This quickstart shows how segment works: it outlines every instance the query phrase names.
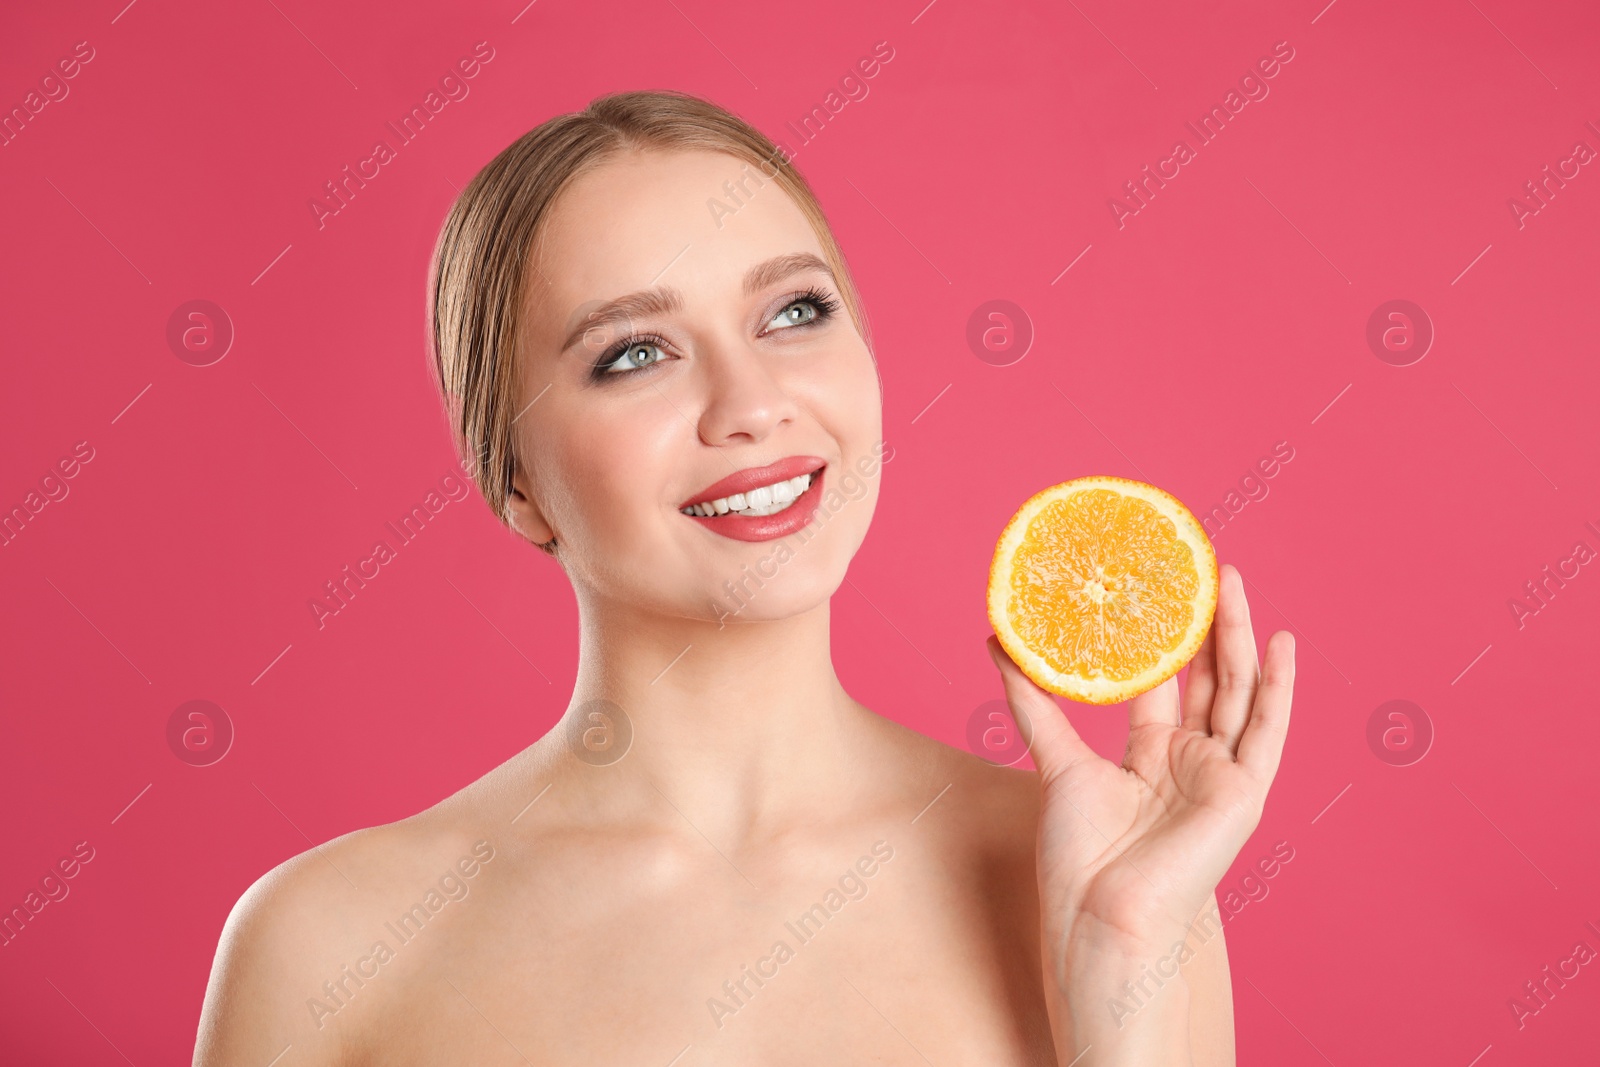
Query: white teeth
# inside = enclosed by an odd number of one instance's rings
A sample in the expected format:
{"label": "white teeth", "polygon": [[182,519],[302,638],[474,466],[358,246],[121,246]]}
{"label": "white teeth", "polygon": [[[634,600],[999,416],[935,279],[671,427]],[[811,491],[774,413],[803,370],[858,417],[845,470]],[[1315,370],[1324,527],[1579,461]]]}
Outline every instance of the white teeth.
{"label": "white teeth", "polygon": [[708,517],[731,513],[739,513],[758,516],[774,514],[785,509],[810,487],[814,474],[805,474],[768,486],[760,487],[743,494],[737,494],[693,505],[681,510],[686,514]]}

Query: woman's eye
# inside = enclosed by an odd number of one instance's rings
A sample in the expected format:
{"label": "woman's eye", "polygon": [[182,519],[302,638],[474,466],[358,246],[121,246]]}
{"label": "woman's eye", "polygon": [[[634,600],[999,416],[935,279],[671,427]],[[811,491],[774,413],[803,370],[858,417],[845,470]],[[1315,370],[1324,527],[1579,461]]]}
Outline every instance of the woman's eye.
{"label": "woman's eye", "polygon": [[[642,337],[615,351],[615,356],[608,353],[593,365],[592,378],[617,377],[651,366],[666,359],[668,355],[659,339],[646,339]],[[839,305],[822,293],[797,297],[785,306],[768,324],[767,329],[786,329],[819,325],[832,317]]]}
{"label": "woman's eye", "polygon": [[600,367],[601,373],[619,373],[642,368],[660,361],[663,354],[661,349],[654,343],[641,341],[630,345],[614,359]]}
{"label": "woman's eye", "polygon": [[805,325],[815,320],[819,313],[817,307],[808,299],[801,299],[793,302],[784,308],[768,326],[776,325],[782,327]]}

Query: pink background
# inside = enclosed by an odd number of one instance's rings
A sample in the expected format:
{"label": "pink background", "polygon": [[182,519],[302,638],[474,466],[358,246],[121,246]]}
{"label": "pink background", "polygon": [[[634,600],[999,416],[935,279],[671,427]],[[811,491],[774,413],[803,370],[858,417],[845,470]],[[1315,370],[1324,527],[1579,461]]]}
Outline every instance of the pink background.
{"label": "pink background", "polygon": [[[0,553],[5,838],[0,908],[15,908],[50,866],[85,839],[96,856],[0,955],[0,1043],[7,1063],[187,1063],[214,944],[231,904],[257,876],[313,842],[416,813],[540,736],[566,704],[575,662],[574,603],[555,565],[499,528],[477,497],[452,504],[320,632],[307,603],[455,467],[422,347],[425,258],[455,188],[528,127],[619,88],[682,88],[724,103],[787,144],[821,197],[862,284],[886,387],[885,436],[894,447],[874,528],[834,602],[838,672],[866,705],[958,746],[973,710],[1001,693],[983,645],[986,566],[1001,526],[1034,490],[1091,472],[1142,478],[1209,512],[1282,440],[1295,454],[1215,538],[1248,580],[1258,639],[1290,627],[1301,650],[1294,727],[1264,823],[1220,888],[1226,894],[1280,840],[1295,856],[1229,924],[1241,1063],[1548,1064],[1596,1047],[1600,966],[1587,965],[1520,1029],[1507,1001],[1582,941],[1600,951],[1598,726],[1587,675],[1600,633],[1600,568],[1589,563],[1520,625],[1507,602],[1600,528],[1594,421],[1600,165],[1587,165],[1520,227],[1507,201],[1583,141],[1600,150],[1600,9],[1587,2],[1251,3],[813,3],[797,8],[675,0],[617,11],[553,0],[453,5],[104,2],[10,12],[0,102],[8,112],[83,39],[95,56],[0,154],[10,372],[0,417],[0,509],[17,507],[81,440],[94,456]],[[495,56],[419,137],[320,230],[307,202],[482,40]],[[1282,40],[1295,51],[1268,87],[1120,229],[1108,204]],[[207,768],[180,763],[165,740],[169,715],[192,698],[221,704],[238,732],[227,757]],[[168,316],[192,298],[220,304],[237,332],[225,359],[196,368],[168,349]],[[1391,298],[1420,304],[1437,335],[1421,362],[1392,367],[1367,347],[1367,318]],[[1420,763],[1390,766],[1367,745],[1368,717],[1392,698],[1419,704],[1437,735]],[[973,310],[995,298],[1019,304],[1036,334],[1020,362],[991,367],[964,340]],[[787,130],[882,40],[895,55],[808,145]],[[1073,719],[1108,755],[1121,752],[1122,710],[1072,706]]]}

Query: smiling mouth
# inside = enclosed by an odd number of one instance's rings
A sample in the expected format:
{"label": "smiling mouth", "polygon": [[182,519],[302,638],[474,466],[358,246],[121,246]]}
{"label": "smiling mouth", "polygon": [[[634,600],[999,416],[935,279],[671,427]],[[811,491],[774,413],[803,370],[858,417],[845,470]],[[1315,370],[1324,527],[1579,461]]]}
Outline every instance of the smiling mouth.
{"label": "smiling mouth", "polygon": [[773,515],[787,510],[809,490],[822,476],[825,466],[814,471],[754,489],[745,493],[737,493],[681,508],[680,512],[684,515],[713,518],[724,515],[735,515],[757,517]]}

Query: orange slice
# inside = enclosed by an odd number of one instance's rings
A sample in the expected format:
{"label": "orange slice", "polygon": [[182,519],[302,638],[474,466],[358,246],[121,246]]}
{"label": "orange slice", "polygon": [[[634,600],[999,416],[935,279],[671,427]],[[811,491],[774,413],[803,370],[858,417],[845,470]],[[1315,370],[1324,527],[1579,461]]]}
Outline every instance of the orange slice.
{"label": "orange slice", "polygon": [[1087,704],[1114,704],[1152,689],[1177,673],[1197,652],[1215,615],[1219,583],[1216,555],[1201,525],[1179,500],[1155,486],[1118,477],[1092,476],[1069,481],[1038,492],[1021,506],[999,537],[988,581],[988,616],[1000,643],[1025,674],[1043,689]]}

